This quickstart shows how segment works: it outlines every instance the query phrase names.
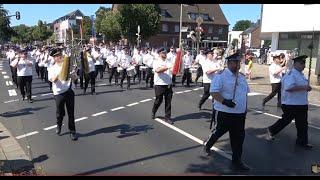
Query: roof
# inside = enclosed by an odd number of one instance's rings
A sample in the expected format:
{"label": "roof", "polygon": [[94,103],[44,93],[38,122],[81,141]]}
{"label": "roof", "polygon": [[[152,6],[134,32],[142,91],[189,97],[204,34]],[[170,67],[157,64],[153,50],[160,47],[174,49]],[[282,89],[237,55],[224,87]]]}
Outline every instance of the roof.
{"label": "roof", "polygon": [[53,21],[52,24],[54,24],[65,19],[67,19],[71,17],[80,16],[84,16],[84,15],[80,10],[76,10],[72,12],[71,12],[66,15],[59,18]]}
{"label": "roof", "polygon": [[259,20],[258,22],[257,22],[247,29],[243,31],[244,32],[240,34],[242,35],[249,34],[256,30],[256,29],[260,27],[261,24]]}
{"label": "roof", "polygon": [[[214,24],[225,25],[229,25],[229,24],[226,18],[219,5],[220,4],[198,4],[200,13],[207,14],[208,14],[210,19],[214,19],[214,21],[204,21],[203,24]],[[158,4],[161,10],[166,10],[169,17],[161,17],[161,21],[172,22],[180,22],[180,5],[178,4]],[[197,6],[184,6],[183,4],[182,10],[183,8],[182,21],[184,22],[191,23],[195,23],[195,20],[190,19],[188,15],[188,13],[198,13]],[[118,4],[113,4],[112,7],[113,11],[118,9]]]}

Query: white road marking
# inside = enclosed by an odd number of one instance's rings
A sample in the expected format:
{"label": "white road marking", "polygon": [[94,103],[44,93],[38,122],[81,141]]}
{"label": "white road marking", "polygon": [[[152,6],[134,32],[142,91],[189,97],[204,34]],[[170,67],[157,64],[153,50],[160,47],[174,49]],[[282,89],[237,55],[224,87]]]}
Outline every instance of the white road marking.
{"label": "white road marking", "polygon": [[32,98],[36,98],[38,96],[32,96]]}
{"label": "white road marking", "polygon": [[15,90],[16,89],[10,89],[12,90],[8,90],[9,94],[9,96],[17,96],[17,94]]}
{"label": "white road marking", "polygon": [[9,83],[9,85],[13,85],[13,82],[12,81],[8,81]]}
{"label": "white road marking", "polygon": [[6,86],[9,86],[9,81],[6,81]]}
{"label": "white road marking", "polygon": [[111,111],[114,111],[126,108],[122,106],[120,107],[116,107],[118,108],[111,109]]}
{"label": "white road marking", "polygon": [[103,84],[99,84],[96,86],[104,86],[108,85],[104,83]]}
{"label": "white road marking", "polygon": [[2,74],[7,74],[7,72],[2,72]]}
{"label": "white road marking", "polygon": [[193,90],[186,90],[182,92],[188,93],[186,92],[191,92]]}
{"label": "white road marking", "polygon": [[42,129],[46,131],[52,129],[53,129],[57,127],[57,125],[54,125],[49,127]]}
{"label": "white road marking", "polygon": [[128,104],[127,106],[129,107],[139,104],[139,102],[135,102],[135,103]]}
{"label": "white road marking", "polygon": [[90,115],[94,117],[97,116],[104,114],[108,113],[106,112],[108,111],[104,111]]}
{"label": "white road marking", "polygon": [[4,76],[3,75],[4,79],[9,79],[9,76],[5,75]]}
{"label": "white road marking", "polygon": [[[156,121],[172,129],[181,134],[198,143],[202,145],[205,142],[201,140],[199,138],[195,137],[192,135],[172,125],[167,123],[162,120],[158,118],[155,118]],[[217,148],[213,146],[211,149],[215,151],[226,158],[230,160],[232,159],[231,155],[228,154],[224,152],[224,151]]]}
{"label": "white road marking", "polygon": [[143,103],[144,102],[152,101],[151,100],[153,99],[147,99],[139,101]]}
{"label": "white road marking", "polygon": [[16,139],[21,139],[32,135],[40,133],[38,131],[34,131],[23,135],[17,136]]}
{"label": "white road marking", "polygon": [[178,91],[180,92],[175,92],[175,94],[180,94],[185,92],[182,91]]}
{"label": "white road marking", "polygon": [[248,93],[248,97],[249,96],[262,95],[261,93],[255,92],[252,92]]}
{"label": "white road marking", "polygon": [[311,103],[308,103],[311,105],[320,107],[320,105]]}
{"label": "white road marking", "polygon": [[88,117],[81,117],[83,118],[79,118],[75,119],[75,123],[76,122],[83,120],[88,119]]}
{"label": "white road marking", "polygon": [[44,94],[41,94],[41,96],[45,96],[53,94],[54,93],[48,93]]}
{"label": "white road marking", "polygon": [[9,103],[17,101],[19,101],[19,99],[15,99],[13,100],[6,101],[3,103]]}

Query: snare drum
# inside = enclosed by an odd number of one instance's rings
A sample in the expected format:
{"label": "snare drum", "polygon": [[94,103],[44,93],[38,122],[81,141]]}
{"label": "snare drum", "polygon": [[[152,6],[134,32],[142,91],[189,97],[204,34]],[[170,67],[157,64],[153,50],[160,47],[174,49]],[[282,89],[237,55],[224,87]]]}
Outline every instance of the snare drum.
{"label": "snare drum", "polygon": [[118,73],[122,73],[123,72],[123,68],[121,67],[117,67],[117,71]]}
{"label": "snare drum", "polygon": [[148,67],[146,66],[140,66],[140,71],[146,71]]}
{"label": "snare drum", "polygon": [[130,77],[134,76],[135,74],[136,76],[136,71],[134,66],[130,66],[132,67],[127,68],[127,75]]}

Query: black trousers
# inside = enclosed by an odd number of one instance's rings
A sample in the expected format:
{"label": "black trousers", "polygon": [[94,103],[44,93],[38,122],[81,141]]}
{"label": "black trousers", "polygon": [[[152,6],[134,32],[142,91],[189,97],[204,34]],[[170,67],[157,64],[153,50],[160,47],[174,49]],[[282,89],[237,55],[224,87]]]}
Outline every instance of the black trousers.
{"label": "black trousers", "polygon": [[110,72],[109,68],[108,63],[107,63],[105,58],[103,58],[103,71],[104,73],[106,68],[107,68],[107,72],[110,73]]}
{"label": "black trousers", "polygon": [[232,161],[234,162],[241,161],[242,152],[242,148],[245,136],[245,123],[246,113],[240,114],[224,113],[226,112],[217,111],[217,123],[216,128],[210,136],[206,144],[207,147],[210,148],[214,145],[217,140],[227,132],[229,132],[230,141],[233,154],[232,155]]}
{"label": "black trousers", "polygon": [[202,76],[203,76],[203,71],[201,65],[197,70],[197,72],[195,81],[197,84],[198,79]]}
{"label": "black trousers", "polygon": [[82,67],[79,72],[80,86],[81,88],[85,87],[83,85],[84,80],[84,76],[85,74],[83,69],[82,71]]}
{"label": "black trousers", "polygon": [[74,111],[74,107],[75,99],[74,97],[75,95],[72,89],[69,89],[69,90],[61,94],[57,95],[54,96],[56,104],[56,112],[57,124],[58,126],[62,126],[63,119],[65,115],[65,107],[66,105],[68,116],[68,127],[71,132],[75,132],[76,131],[75,126]]}
{"label": "black trousers", "polygon": [[133,78],[134,83],[135,81],[135,79],[138,75],[139,85],[141,82],[141,76],[140,65],[136,65],[135,67],[136,73]]}
{"label": "black trousers", "polygon": [[269,128],[271,135],[275,135],[277,134],[295,119],[295,123],[297,131],[297,138],[296,143],[301,144],[303,145],[308,143],[308,120],[307,122],[308,114],[308,105],[284,105],[283,103],[282,107],[283,115],[282,113],[282,118],[280,119],[275,123],[271,126]]}
{"label": "black trousers", "polygon": [[265,98],[264,98],[263,102],[264,104],[271,100],[277,93],[278,95],[277,97],[279,106],[281,103],[281,83],[273,83],[271,84],[272,90],[272,92]]}
{"label": "black trousers", "polygon": [[191,74],[189,68],[185,68],[187,69],[184,69],[184,72],[182,78],[182,86],[184,83],[186,79],[187,81],[187,86],[190,86],[191,78]]}
{"label": "black trousers", "polygon": [[121,78],[120,86],[122,87],[123,86],[123,82],[126,77],[127,79],[127,88],[130,88],[130,83],[131,85],[130,80],[130,76],[127,75],[127,73],[126,69],[123,69],[122,73]]}
{"label": "black trousers", "polygon": [[45,73],[45,67],[41,66],[43,67],[39,67],[40,76],[41,80],[44,80],[45,76],[44,77]]}
{"label": "black trousers", "polygon": [[92,71],[87,74],[84,73],[85,84],[84,85],[84,91],[85,93],[88,87],[89,82],[90,80],[91,87],[91,91],[92,93],[95,92],[95,80],[96,76],[95,71]]}
{"label": "black trousers", "polygon": [[146,87],[148,84],[150,78],[150,87],[152,88],[154,84],[154,77],[153,68],[149,68],[148,66],[147,70],[146,83]]}
{"label": "black trousers", "polygon": [[40,73],[39,69],[38,62],[35,63],[35,68],[38,78],[40,77]]}
{"label": "black trousers", "polygon": [[165,102],[165,117],[167,118],[171,118],[171,102],[173,94],[172,87],[171,85],[155,85],[155,94],[156,98],[152,109],[152,113],[155,114],[162,103],[164,96]]}
{"label": "black trousers", "polygon": [[203,84],[204,86],[204,92],[202,97],[199,103],[199,107],[201,108],[201,107],[210,96],[210,91],[209,93],[210,89],[210,83],[205,83]]}
{"label": "black trousers", "polygon": [[27,95],[27,98],[30,99],[31,99],[32,95],[31,87],[32,83],[32,76],[18,76],[17,79],[19,86],[21,94],[23,98]]}
{"label": "black trousers", "polygon": [[10,66],[11,74],[13,83],[17,85],[18,88],[17,72],[17,68],[15,67]]}
{"label": "black trousers", "polygon": [[174,87],[176,83],[176,75],[172,75],[172,83]]}
{"label": "black trousers", "polygon": [[146,78],[147,71],[143,70],[142,73],[142,79],[145,80]]}
{"label": "black trousers", "polygon": [[100,74],[100,79],[103,79],[103,71],[104,73],[103,69],[103,65],[95,65],[95,79],[98,75],[99,72]]}
{"label": "black trousers", "polygon": [[113,77],[114,75],[115,77],[115,83],[118,84],[118,76],[119,76],[117,71],[117,67],[114,67],[110,68],[111,73],[110,71],[109,81],[110,85]]}
{"label": "black trousers", "polygon": [[48,82],[48,74],[47,67],[44,67],[44,76],[45,82]]}

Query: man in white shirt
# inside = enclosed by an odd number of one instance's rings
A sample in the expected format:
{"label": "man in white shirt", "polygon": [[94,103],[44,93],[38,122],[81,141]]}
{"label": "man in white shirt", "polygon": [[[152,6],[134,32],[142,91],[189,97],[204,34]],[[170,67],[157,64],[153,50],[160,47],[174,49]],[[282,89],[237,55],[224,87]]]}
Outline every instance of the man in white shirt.
{"label": "man in white shirt", "polygon": [[141,50],[138,46],[136,54],[133,55],[132,60],[134,67],[135,65],[136,75],[134,75],[133,80],[134,84],[135,83],[135,79],[138,75],[139,85],[141,82],[141,75],[140,66],[142,66],[143,58],[141,52]]}
{"label": "man in white shirt", "polygon": [[[202,75],[203,77],[203,67],[202,69],[203,64],[206,59],[206,57],[204,53],[204,50],[202,50],[204,49],[200,50],[200,54],[197,55],[195,60],[195,64],[198,64],[199,66],[197,70],[197,72],[195,80],[196,86],[198,82],[198,80]],[[216,59],[214,56],[213,59]],[[203,83],[202,84],[203,86]]]}
{"label": "man in white shirt", "polygon": [[173,124],[173,123],[171,119],[171,102],[173,93],[172,88],[172,67],[173,67],[172,63],[168,61],[166,56],[166,52],[164,48],[160,48],[158,51],[160,58],[154,62],[153,67],[154,72],[155,94],[156,98],[152,109],[152,119],[155,119],[155,115],[163,100],[163,96],[165,99],[165,121],[171,124]]}
{"label": "man in white shirt", "polygon": [[96,47],[94,51],[93,48],[91,54],[95,60],[95,75],[97,78],[98,74],[99,72],[100,74],[100,79],[103,79],[103,61],[102,56],[104,55],[100,52],[100,48],[98,48]]}
{"label": "man in white shirt", "polygon": [[[95,68],[96,68],[95,64],[96,60],[90,55],[91,49],[89,48],[85,48],[82,53],[83,53],[83,57],[82,61],[84,77],[85,81],[83,92],[84,96],[86,93],[88,86],[90,80],[91,88],[91,95],[96,95],[95,89],[96,73]],[[87,66],[89,67],[86,67]]]}
{"label": "man in white shirt", "polygon": [[307,150],[311,150],[313,146],[308,143],[308,92],[312,90],[311,86],[308,84],[308,80],[304,76],[303,71],[305,67],[305,63],[307,56],[303,55],[305,56],[300,56],[293,59],[294,62],[292,70],[285,74],[285,75],[282,79],[282,86],[281,90],[282,95],[281,100],[282,106],[281,106],[283,113],[282,118],[272,125],[267,128],[267,135],[269,140],[273,140],[275,135],[277,134],[284,128],[291,123],[294,118],[297,131],[296,145],[303,148]]}
{"label": "man in white shirt", "polygon": [[21,49],[19,53],[20,57],[19,57],[12,61],[10,65],[15,68],[17,69],[17,82],[18,82],[23,101],[25,100],[25,96],[26,94],[29,102],[30,103],[34,102],[33,101],[31,97],[32,97],[31,85],[32,83],[32,66],[33,64],[31,60],[29,59],[27,59],[27,53],[28,53],[26,49]]}
{"label": "man in white shirt", "polygon": [[112,52],[109,56],[108,55],[106,60],[110,69],[109,83],[111,87],[112,83],[111,83],[113,76],[115,76],[115,84],[118,85],[118,76],[119,76],[117,71],[118,63],[119,65],[118,58],[115,53],[115,49],[114,48],[111,50]]}
{"label": "man in white shirt", "polygon": [[41,80],[44,81],[45,79],[45,60],[46,56],[45,51],[45,47],[42,47],[40,53],[41,53],[39,57],[39,63],[38,63],[40,75]]}
{"label": "man in white shirt", "polygon": [[[16,53],[13,47],[11,47],[7,53],[7,55],[6,53],[9,63],[10,65],[11,63],[16,57]],[[11,73],[12,79],[12,80],[16,85],[17,89],[18,88],[17,75],[17,68],[15,67],[10,66]]]}
{"label": "man in white shirt", "polygon": [[[176,57],[176,53],[173,46],[170,48],[170,51],[167,55],[167,57],[168,61],[172,63],[173,67],[174,66]],[[173,87],[175,87],[176,79],[176,75],[173,74],[172,77],[172,81]]]}
{"label": "man in white shirt", "polygon": [[127,79],[127,90],[130,90],[130,84],[131,86],[130,80],[130,76],[128,76],[127,72],[127,68],[129,68],[131,64],[132,59],[130,55],[129,56],[129,51],[128,47],[124,47],[124,53],[120,58],[119,63],[120,61],[120,67],[122,67],[123,68],[122,75],[120,83],[120,87],[123,88],[123,82],[126,77]]}
{"label": "man in white shirt", "polygon": [[154,81],[153,64],[155,60],[155,58],[152,54],[152,52],[150,48],[149,49],[148,47],[147,52],[143,57],[143,63],[148,67],[147,70],[146,83],[146,87],[148,87],[148,84],[150,78],[150,88],[153,88],[154,82]]}
{"label": "man in white shirt", "polygon": [[62,122],[65,115],[65,106],[66,106],[68,114],[68,127],[70,131],[70,138],[74,141],[78,139],[76,132],[74,114],[74,99],[75,95],[73,90],[74,84],[73,85],[73,80],[77,79],[75,72],[71,72],[71,77],[66,80],[66,81],[59,78],[62,68],[64,58],[63,58],[61,49],[54,49],[50,54],[50,56],[54,57],[55,63],[55,64],[48,69],[49,80],[52,82],[52,88],[56,104],[56,111],[57,125],[56,134],[60,135],[61,133]]}
{"label": "man in white shirt", "polygon": [[278,107],[281,107],[281,80],[283,72],[287,71],[286,70],[286,67],[282,67],[280,64],[281,62],[279,57],[278,55],[273,57],[273,61],[271,65],[269,67],[269,73],[271,86],[272,88],[272,92],[266,97],[263,100],[262,106],[263,106],[277,94],[278,103],[277,104]]}
{"label": "man in white shirt", "polygon": [[185,56],[184,54],[182,61],[183,59],[184,73],[182,77],[182,86],[184,86],[184,83],[186,79],[187,81],[187,87],[190,87],[191,77],[190,67],[191,67],[193,61],[193,57],[190,53],[190,50],[187,50]]}
{"label": "man in white shirt", "polygon": [[242,148],[245,136],[245,123],[247,108],[247,102],[248,98],[247,95],[249,92],[249,87],[247,82],[245,76],[239,73],[240,65],[240,55],[236,53],[226,58],[228,67],[213,77],[210,89],[210,92],[214,99],[214,108],[217,112],[217,123],[215,131],[211,135],[210,133],[209,139],[204,142],[204,150],[207,155],[211,155],[211,148],[219,138],[229,131],[229,133],[232,151],[232,167],[237,170],[249,170],[249,168],[243,163],[241,159],[242,153]]}

